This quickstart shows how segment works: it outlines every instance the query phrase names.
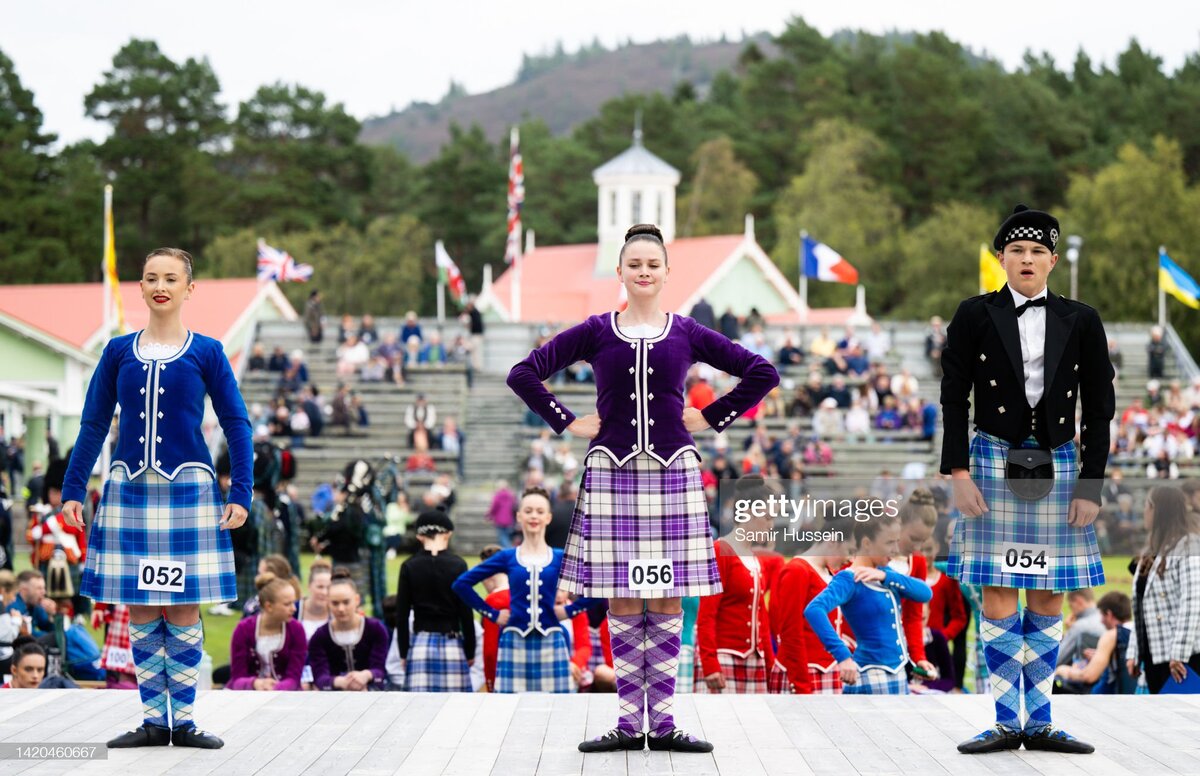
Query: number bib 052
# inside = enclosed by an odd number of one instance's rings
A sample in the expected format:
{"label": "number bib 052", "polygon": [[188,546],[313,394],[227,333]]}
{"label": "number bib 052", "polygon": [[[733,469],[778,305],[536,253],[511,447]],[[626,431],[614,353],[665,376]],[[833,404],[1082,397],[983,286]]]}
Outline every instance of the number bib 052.
{"label": "number bib 052", "polygon": [[628,588],[633,591],[655,591],[670,590],[674,588],[673,564],[671,560],[666,558],[640,558],[629,561],[629,567]]}
{"label": "number bib 052", "polygon": [[138,590],[177,593],[184,593],[185,587],[186,562],[162,559],[144,559],[139,560],[138,583]]}
{"label": "number bib 052", "polygon": [[1008,573],[1039,575],[1046,576],[1049,572],[1049,553],[1052,547],[1045,545],[1010,543],[1000,544],[999,552],[1002,572]]}

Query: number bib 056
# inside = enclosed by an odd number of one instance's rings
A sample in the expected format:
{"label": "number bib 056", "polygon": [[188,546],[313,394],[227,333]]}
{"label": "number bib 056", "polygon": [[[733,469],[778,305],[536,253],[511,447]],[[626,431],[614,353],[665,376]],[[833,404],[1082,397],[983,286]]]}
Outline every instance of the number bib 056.
{"label": "number bib 056", "polygon": [[140,559],[138,575],[138,590],[177,593],[184,593],[185,586],[186,563],[181,561],[150,559]]}
{"label": "number bib 056", "polygon": [[640,558],[629,561],[628,589],[635,591],[654,591],[671,590],[674,586],[673,565],[671,560],[666,558]]}
{"label": "number bib 056", "polygon": [[1049,572],[1049,558],[1050,546],[1046,545],[1011,543],[1003,543],[999,548],[1002,572],[1009,573],[1039,575],[1046,576]]}

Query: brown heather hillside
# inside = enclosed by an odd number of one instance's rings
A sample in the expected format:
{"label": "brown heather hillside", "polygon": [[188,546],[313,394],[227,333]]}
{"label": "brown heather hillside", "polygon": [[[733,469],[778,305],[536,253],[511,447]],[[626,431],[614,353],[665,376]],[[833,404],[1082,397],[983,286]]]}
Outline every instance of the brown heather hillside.
{"label": "brown heather hillside", "polygon": [[735,68],[738,56],[750,40],[698,44],[679,40],[627,46],[614,51],[598,51],[532,60],[528,59],[515,83],[479,95],[450,95],[439,104],[417,103],[388,116],[365,120],[360,139],[370,144],[392,144],[419,164],[429,161],[448,138],[452,121],[464,127],[479,123],[489,138],[500,139],[507,127],[526,118],[541,118],[554,134],[562,134],[596,114],[603,103],[627,93],[671,92],[679,82],[690,82],[701,96],[717,72]]}

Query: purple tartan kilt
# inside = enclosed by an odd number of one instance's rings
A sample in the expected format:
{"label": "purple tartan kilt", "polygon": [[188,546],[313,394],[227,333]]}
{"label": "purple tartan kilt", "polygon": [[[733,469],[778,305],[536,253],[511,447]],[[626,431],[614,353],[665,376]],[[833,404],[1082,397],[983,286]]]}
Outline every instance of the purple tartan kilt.
{"label": "purple tartan kilt", "polygon": [[[211,471],[197,467],[184,468],[172,481],[149,469],[131,481],[124,466],[115,466],[105,484],[99,509],[91,526],[80,594],[102,603],[157,606],[233,601],[237,597],[232,546],[229,532],[218,527],[224,511],[224,501]],[[138,590],[139,561],[143,558],[186,562],[183,593]]]}
{"label": "purple tartan kilt", "polygon": [[[947,572],[966,584],[1011,588],[1067,591],[1103,585],[1105,577],[1094,527],[1075,528],[1067,523],[1068,512],[1078,474],[1077,455],[1073,441],[1052,450],[1055,483],[1049,494],[1039,501],[1023,501],[1012,495],[1005,481],[1006,456],[1010,445],[1004,440],[978,430],[970,444],[970,474],[990,510],[979,517],[958,517],[951,540]],[[1047,574],[1014,573],[1003,568],[1003,545],[1011,542],[1046,547]],[[1037,442],[1031,438],[1021,447],[1033,447]]]}
{"label": "purple tartan kilt", "polygon": [[[559,586],[573,594],[605,598],[656,598],[713,595],[722,592],[701,478],[699,456],[686,450],[667,467],[643,452],[620,466],[603,453],[589,454],[562,562]],[[674,587],[663,591],[635,591],[628,588],[629,561],[639,558],[669,558],[673,564]]]}

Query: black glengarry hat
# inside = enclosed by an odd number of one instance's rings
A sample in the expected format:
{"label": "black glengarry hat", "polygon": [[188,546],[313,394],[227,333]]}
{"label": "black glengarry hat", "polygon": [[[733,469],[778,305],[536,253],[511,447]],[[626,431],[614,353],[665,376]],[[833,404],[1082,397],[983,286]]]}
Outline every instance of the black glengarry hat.
{"label": "black glengarry hat", "polygon": [[418,536],[430,536],[440,533],[449,533],[454,531],[454,524],[444,511],[437,509],[423,511],[418,517],[415,524],[415,531]]}
{"label": "black glengarry hat", "polygon": [[1060,236],[1059,223],[1055,217],[1042,211],[1034,210],[1023,204],[1018,204],[1000,227],[993,240],[993,247],[997,252],[1002,251],[1007,244],[1020,240],[1027,240],[1039,243],[1054,253]]}

